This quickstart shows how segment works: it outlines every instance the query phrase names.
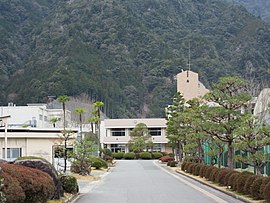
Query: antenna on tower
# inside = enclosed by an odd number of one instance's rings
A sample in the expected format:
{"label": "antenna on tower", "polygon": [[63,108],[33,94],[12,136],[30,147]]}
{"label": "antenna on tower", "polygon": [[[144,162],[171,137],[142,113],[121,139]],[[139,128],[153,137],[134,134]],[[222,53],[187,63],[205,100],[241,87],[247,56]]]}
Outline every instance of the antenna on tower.
{"label": "antenna on tower", "polygon": [[187,66],[188,64],[188,69],[190,72],[191,66],[191,56],[190,43],[190,39],[189,42],[189,51],[188,62]]}

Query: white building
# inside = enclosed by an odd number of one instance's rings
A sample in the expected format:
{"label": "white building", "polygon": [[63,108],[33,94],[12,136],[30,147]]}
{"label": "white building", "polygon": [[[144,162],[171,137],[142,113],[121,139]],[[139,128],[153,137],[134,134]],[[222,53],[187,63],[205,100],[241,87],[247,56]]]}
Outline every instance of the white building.
{"label": "white building", "polygon": [[[57,118],[60,120],[59,121],[55,123],[55,127],[58,128],[62,128],[63,126],[63,110],[61,109],[48,109],[46,104],[29,104],[26,106],[17,106],[11,103],[10,102],[8,106],[1,106],[0,109],[0,116],[7,115],[11,115],[11,118],[9,120],[9,126],[10,128],[15,127],[24,127],[45,128],[53,128],[53,124],[49,121],[53,118]],[[71,112],[66,110],[66,117],[67,127],[71,122]]]}
{"label": "white building", "polygon": [[128,144],[130,139],[131,139],[130,134],[132,130],[137,124],[142,123],[146,124],[150,133],[152,137],[152,141],[154,145],[153,151],[171,152],[171,148],[167,147],[168,140],[165,133],[166,131],[166,120],[163,118],[146,118],[144,119],[106,119],[101,122],[101,128],[100,141],[102,146],[109,148],[114,152],[128,152],[129,150]]}
{"label": "white building", "polygon": [[[0,116],[10,115],[8,121],[7,132],[5,132],[4,126],[0,126],[0,145],[2,149],[0,152],[0,159],[5,157],[5,148],[7,152],[7,160],[10,161],[22,156],[36,156],[44,158],[53,164],[53,159],[54,153],[53,149],[58,145],[63,144],[63,139],[62,135],[63,127],[63,109],[48,109],[46,104],[29,104],[26,106],[18,106],[11,104],[7,106],[0,107]],[[73,132],[70,138],[70,144],[74,141],[77,135],[78,130],[70,127],[72,125],[67,125],[67,129]],[[71,124],[71,115],[70,111],[66,111],[66,118],[67,124]],[[55,123],[55,128],[50,120],[52,118],[58,118],[59,121]],[[5,137],[7,138],[7,142],[5,141]],[[8,143],[6,148],[5,143]]]}

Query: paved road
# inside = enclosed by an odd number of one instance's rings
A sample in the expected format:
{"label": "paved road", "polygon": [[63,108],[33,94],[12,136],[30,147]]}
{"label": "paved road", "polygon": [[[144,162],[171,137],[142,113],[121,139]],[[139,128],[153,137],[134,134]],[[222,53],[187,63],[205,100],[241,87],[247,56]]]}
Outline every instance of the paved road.
{"label": "paved road", "polygon": [[165,168],[160,166],[153,161],[137,160],[122,160],[117,162],[116,168],[112,168],[111,172],[98,183],[94,185],[89,193],[80,196],[73,202],[78,203],[175,203],[183,202],[192,203],[210,203],[214,202],[225,203],[227,202],[232,203],[239,203],[242,202],[206,186],[191,180],[179,174],[166,172]]}

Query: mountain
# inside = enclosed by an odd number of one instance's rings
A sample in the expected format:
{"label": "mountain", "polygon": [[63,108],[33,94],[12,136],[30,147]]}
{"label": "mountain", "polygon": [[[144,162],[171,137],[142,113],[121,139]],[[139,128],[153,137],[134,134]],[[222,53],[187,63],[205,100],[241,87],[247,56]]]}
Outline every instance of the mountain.
{"label": "mountain", "polygon": [[257,16],[261,18],[270,24],[270,1],[268,0],[224,0],[230,2],[235,2],[240,4],[247,8],[247,10],[256,16]]}
{"label": "mountain", "polygon": [[64,95],[77,96],[81,94],[86,94],[94,100],[103,101],[106,105],[104,109],[108,116],[113,118],[134,117],[157,117],[164,116],[164,107],[171,103],[171,99],[176,90],[175,74],[186,68],[188,61],[189,43],[191,55],[191,69],[199,73],[201,81],[208,87],[221,76],[228,75],[238,75],[245,76],[247,72],[251,72],[258,80],[269,79],[267,69],[270,65],[270,25],[250,14],[241,6],[216,0],[172,0],[168,1],[156,0],[69,0],[47,1],[49,0],[23,1],[0,1],[1,29],[6,32],[1,33],[2,44],[0,57],[2,74],[0,72],[2,93],[0,103],[13,102],[17,104],[24,104],[34,102],[45,102],[49,95]]}

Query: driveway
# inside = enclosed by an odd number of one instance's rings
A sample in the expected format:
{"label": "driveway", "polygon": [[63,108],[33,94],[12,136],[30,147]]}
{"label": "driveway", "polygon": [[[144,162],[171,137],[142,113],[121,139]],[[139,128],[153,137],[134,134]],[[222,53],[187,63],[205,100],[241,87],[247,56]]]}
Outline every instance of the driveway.
{"label": "driveway", "polygon": [[152,160],[147,161],[145,160],[122,160],[117,162],[116,167],[112,168],[111,172],[107,175],[99,182],[92,186],[91,191],[78,197],[73,203],[175,203],[183,202],[192,203],[209,203],[213,202],[226,203],[226,202],[233,203],[237,203],[242,202],[229,196],[197,182],[189,179],[177,173],[169,172],[163,167],[161,167]]}

